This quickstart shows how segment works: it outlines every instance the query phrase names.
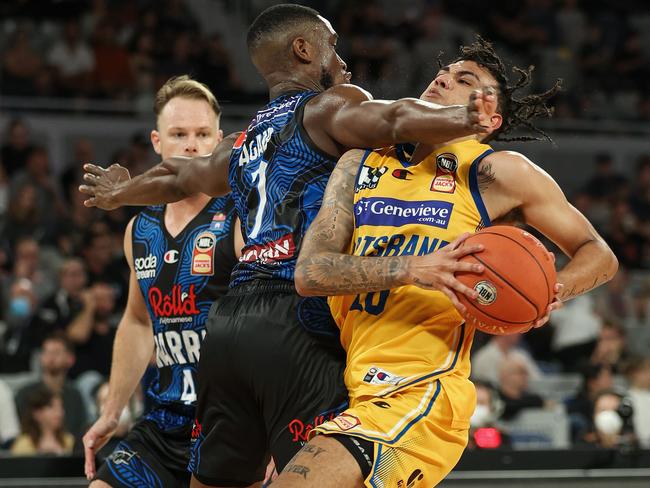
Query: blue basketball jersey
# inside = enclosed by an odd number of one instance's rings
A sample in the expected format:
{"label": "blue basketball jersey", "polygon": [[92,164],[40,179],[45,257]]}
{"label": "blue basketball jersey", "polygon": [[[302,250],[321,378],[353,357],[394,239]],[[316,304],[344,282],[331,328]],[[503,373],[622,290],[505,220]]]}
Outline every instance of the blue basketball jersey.
{"label": "blue basketball jersey", "polygon": [[194,418],[196,399],[196,376],[201,344],[210,307],[215,299],[227,292],[231,269],[237,261],[234,251],[233,233],[236,216],[232,199],[228,196],[211,200],[177,236],[171,237],[164,224],[165,206],[147,207],[134,220],[132,235],[134,268],[153,326],[157,368],[156,375],[147,392],[155,406],[145,417],[155,421],[164,430],[191,424]]}
{"label": "blue basketball jersey", "polygon": [[319,93],[311,91],[284,94],[273,100],[257,113],[246,130],[235,143],[231,154],[229,177],[233,198],[241,220],[246,241],[240,260],[233,271],[231,286],[254,280],[264,280],[275,279],[293,281],[295,264],[304,234],[320,208],[327,181],[337,162],[336,158],[321,151],[311,140],[303,126],[303,114],[305,103]]}

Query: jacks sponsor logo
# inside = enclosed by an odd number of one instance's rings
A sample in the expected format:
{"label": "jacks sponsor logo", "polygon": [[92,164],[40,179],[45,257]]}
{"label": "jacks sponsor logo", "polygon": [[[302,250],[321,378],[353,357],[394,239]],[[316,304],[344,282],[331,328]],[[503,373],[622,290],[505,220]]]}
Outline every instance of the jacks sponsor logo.
{"label": "jacks sponsor logo", "polygon": [[241,151],[238,163],[240,167],[251,162],[256,160],[262,156],[267,147],[273,133],[273,128],[269,127],[264,131],[256,135],[249,140],[248,137],[241,147]]}
{"label": "jacks sponsor logo", "polygon": [[294,257],[296,250],[292,234],[287,234],[274,241],[259,245],[249,246],[243,249],[240,259],[241,262],[258,262],[264,264],[291,259]]}
{"label": "jacks sponsor logo", "polygon": [[397,385],[404,377],[396,375],[385,370],[375,367],[371,367],[368,371],[364,377],[363,381],[370,384],[381,385],[391,384],[392,385]]}
{"label": "jacks sponsor logo", "polygon": [[344,431],[348,431],[361,424],[361,422],[359,418],[350,414],[343,413],[331,420],[338,426],[340,430]]}
{"label": "jacks sponsor logo", "polygon": [[138,280],[143,279],[150,279],[155,277],[156,275],[157,257],[150,253],[147,257],[137,258],[134,261],[134,265],[136,273],[136,277]]}
{"label": "jacks sponsor logo", "polygon": [[190,285],[187,292],[182,292],[181,285],[173,285],[171,292],[165,296],[158,287],[152,287],[149,289],[148,296],[149,303],[156,318],[177,317],[196,315],[200,313],[196,305],[195,285]]}
{"label": "jacks sponsor logo", "polygon": [[398,227],[410,224],[419,224],[447,229],[453,207],[453,203],[433,200],[421,201],[406,201],[392,198],[372,197],[370,198],[362,198],[354,205],[356,227],[364,225],[375,226],[387,226]]}
{"label": "jacks sponsor logo", "polygon": [[210,232],[203,232],[196,237],[192,256],[191,267],[191,275],[214,275],[214,250],[216,241],[216,237]]}
{"label": "jacks sponsor logo", "polygon": [[456,173],[458,166],[458,159],[453,153],[444,153],[437,156],[436,161],[437,165],[436,172],[436,176],[433,181],[430,190],[445,193],[454,193],[456,186]]}
{"label": "jacks sponsor logo", "polygon": [[388,168],[386,167],[375,168],[363,165],[360,172],[355,190],[355,193],[365,189],[372,189],[376,188],[378,184],[381,177],[387,172]]}

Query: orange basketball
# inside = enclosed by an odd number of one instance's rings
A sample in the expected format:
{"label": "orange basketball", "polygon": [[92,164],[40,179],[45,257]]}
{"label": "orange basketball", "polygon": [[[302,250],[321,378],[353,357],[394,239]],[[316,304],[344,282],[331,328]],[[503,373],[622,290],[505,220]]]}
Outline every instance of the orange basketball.
{"label": "orange basketball", "polygon": [[458,294],[460,300],[467,308],[467,320],[480,330],[490,334],[503,335],[527,331],[535,321],[544,316],[548,306],[554,298],[554,286],[556,282],[556,271],[553,259],[544,246],[537,238],[522,229],[511,226],[493,226],[481,230],[467,239],[466,244],[483,244],[484,250],[478,253],[465,256],[461,261],[476,262],[484,265],[485,271],[481,274],[461,272],[456,274],[457,279],[469,287],[479,292],[477,300],[470,300],[464,295]]}

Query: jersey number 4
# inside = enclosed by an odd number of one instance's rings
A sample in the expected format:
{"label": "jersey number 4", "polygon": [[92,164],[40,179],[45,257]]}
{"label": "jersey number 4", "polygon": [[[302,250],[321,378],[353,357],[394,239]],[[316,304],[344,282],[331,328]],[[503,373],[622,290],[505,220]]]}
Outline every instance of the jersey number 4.
{"label": "jersey number 4", "polygon": [[182,402],[188,405],[193,404],[197,398],[195,386],[191,369],[183,369],[183,389],[182,394],[180,398]]}

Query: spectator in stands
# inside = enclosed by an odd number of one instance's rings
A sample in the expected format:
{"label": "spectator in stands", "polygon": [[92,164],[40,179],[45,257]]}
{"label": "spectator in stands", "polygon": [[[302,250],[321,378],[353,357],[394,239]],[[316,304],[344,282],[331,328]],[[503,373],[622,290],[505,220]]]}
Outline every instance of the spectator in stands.
{"label": "spectator in stands", "polygon": [[14,175],[12,182],[12,188],[20,188],[27,184],[33,185],[36,193],[36,205],[39,221],[44,235],[40,236],[40,241],[51,240],[53,236],[53,230],[56,226],[58,218],[62,217],[66,212],[56,180],[52,177],[49,156],[47,149],[41,145],[33,148],[27,159],[25,168]]}
{"label": "spectator in stands", "polygon": [[0,159],[4,168],[8,178],[11,178],[16,171],[25,167],[27,159],[33,148],[30,138],[29,129],[23,120],[19,119],[12,119],[8,125],[6,142],[2,146]]}
{"label": "spectator in stands", "polygon": [[74,194],[78,193],[78,185],[82,183],[82,178],[83,174],[82,167],[83,163],[95,160],[95,151],[93,143],[88,138],[80,138],[74,142],[74,148],[73,157],[61,175],[60,182],[64,198],[68,204],[73,202]]}
{"label": "spectator in stands", "polygon": [[64,95],[78,97],[89,93],[91,73],[94,67],[94,55],[90,47],[82,38],[79,24],[76,19],[68,19],[65,23],[63,30],[63,37],[54,44],[48,56],[48,62],[54,69],[58,85]]}
{"label": "spectator in stands", "polygon": [[554,312],[550,322],[554,330],[552,348],[556,357],[561,362],[564,372],[572,372],[577,370],[579,366],[590,358],[598,339],[603,320],[595,311],[595,297],[591,294],[583,294],[566,303],[563,308]]}
{"label": "spectator in stands", "polygon": [[33,81],[43,68],[43,60],[41,56],[33,46],[30,37],[30,33],[24,26],[20,26],[12,34],[7,45],[3,49],[2,57],[0,60],[2,67],[2,71],[1,75],[2,79],[2,93],[9,95],[30,95],[34,90],[34,85]]}
{"label": "spectator in stands", "polygon": [[83,293],[83,308],[68,327],[68,335],[75,346],[76,362],[70,373],[71,378],[76,378],[83,373],[93,371],[105,377],[109,376],[112,354],[112,346],[118,317],[115,308],[116,303],[115,290],[108,282],[96,282],[91,288]]}
{"label": "spectator in stands", "polygon": [[604,323],[600,331],[598,340],[591,356],[591,362],[594,364],[605,364],[610,365],[615,372],[619,371],[627,356],[625,339],[626,337],[626,331],[619,323],[611,321]]}
{"label": "spectator in stands", "polygon": [[31,347],[40,347],[42,339],[58,331],[67,335],[67,327],[72,323],[74,318],[80,313],[83,305],[82,295],[87,281],[84,261],[78,258],[68,258],[63,263],[59,272],[58,286],[55,292],[46,299],[37,311],[35,316],[30,325]]}
{"label": "spectator in stands", "polygon": [[9,177],[8,179],[4,166],[2,165],[2,161],[0,158],[0,228],[5,228],[5,218],[9,207],[10,199],[10,194]]}
{"label": "spectator in stands", "polygon": [[240,89],[240,82],[231,60],[230,55],[221,38],[218,34],[213,34],[206,42],[199,66],[200,72],[198,79],[209,86],[214,93],[219,93],[221,97],[226,97]]}
{"label": "spectator in stands", "polygon": [[98,282],[109,283],[117,294],[116,298],[121,302],[125,295],[127,280],[126,275],[128,272],[119,256],[116,255],[116,250],[114,241],[110,229],[106,223],[98,221],[87,230],[83,238],[83,246],[81,252],[86,263],[88,278],[88,283],[91,285]]}
{"label": "spectator in stands", "polygon": [[583,380],[581,390],[573,397],[568,399],[565,403],[566,409],[569,416],[571,431],[571,438],[574,443],[582,439],[589,430],[594,408],[594,402],[599,392],[611,389],[613,386],[613,371],[611,365],[605,364],[584,364],[581,371]]}
{"label": "spectator in stands", "polygon": [[475,385],[477,398],[477,402],[474,413],[470,419],[470,428],[468,448],[473,449],[490,449],[511,447],[510,437],[497,426],[497,421],[500,417],[504,409],[504,405],[497,391],[487,383],[475,381]]}
{"label": "spectator in stands", "polygon": [[595,397],[591,430],[582,438],[586,444],[607,449],[638,446],[638,441],[633,428],[634,410],[630,400],[621,393],[614,390],[603,390]]}
{"label": "spectator in stands", "polygon": [[15,406],[13,393],[9,386],[4,381],[0,380],[0,450],[4,449],[9,446],[19,433],[20,431],[18,419]]}
{"label": "spectator in stands", "polygon": [[28,325],[36,308],[37,301],[31,281],[25,278],[19,278],[12,282],[10,288],[5,319],[7,327],[3,338],[4,342],[4,349],[2,353],[1,369],[4,373],[27,371],[30,366],[30,356],[27,344],[28,332]]}
{"label": "spectator in stands", "polygon": [[634,177],[635,187],[630,200],[632,209],[637,218],[642,221],[646,221],[650,220],[650,154],[646,154],[639,157],[636,166],[636,173]]}
{"label": "spectator in stands", "polygon": [[61,398],[65,412],[64,420],[65,428],[77,438],[81,436],[89,420],[86,409],[79,391],[68,379],[68,373],[76,361],[71,344],[66,338],[62,332],[49,335],[43,342],[40,355],[41,377],[38,381],[27,385],[18,391],[16,398],[16,405],[22,417],[24,413],[28,411],[28,403],[30,395],[44,387],[48,389],[56,395]]}
{"label": "spectator in stands", "polygon": [[529,364],[526,360],[519,356],[513,355],[504,358],[498,366],[499,376],[499,385],[498,389],[500,397],[504,404],[504,408],[502,416],[502,420],[512,420],[521,410],[529,408],[550,408],[555,406],[554,402],[545,399],[540,396],[529,391]]}
{"label": "spectator in stands", "polygon": [[115,26],[111,21],[105,18],[100,21],[96,27],[94,43],[94,54],[95,64],[92,79],[92,86],[94,87],[96,96],[117,99],[123,99],[128,98],[133,90],[133,83],[134,79],[127,50],[118,42]]}
{"label": "spectator in stands", "polygon": [[65,413],[61,397],[43,386],[31,392],[27,399],[22,424],[22,433],[14,442],[11,449],[12,454],[20,456],[43,454],[71,455],[75,441],[73,435],[65,431],[63,421]]}
{"label": "spectator in stands", "polygon": [[627,184],[627,179],[620,173],[616,171],[614,161],[610,153],[600,153],[596,155],[594,162],[595,164],[594,173],[587,183],[585,187],[586,192],[594,199],[603,200],[615,194],[619,191],[620,187]]}
{"label": "spectator in stands", "polygon": [[475,353],[472,360],[472,378],[498,386],[500,381],[499,365],[506,359],[513,358],[520,360],[526,365],[526,370],[531,379],[535,380],[542,377],[542,372],[536,364],[534,360],[526,350],[521,347],[521,334],[509,334],[511,335],[493,336],[488,343]]}
{"label": "spectator in stands", "polygon": [[632,403],[635,412],[639,412],[634,417],[634,429],[642,447],[646,448],[650,448],[650,356],[629,361],[629,366],[627,372],[627,376],[630,386],[628,391],[628,395]]}

